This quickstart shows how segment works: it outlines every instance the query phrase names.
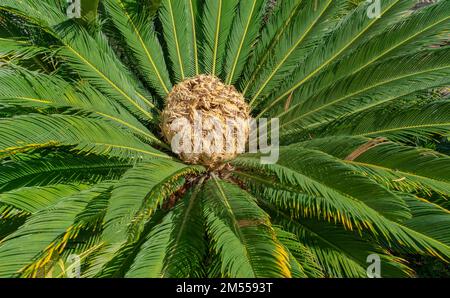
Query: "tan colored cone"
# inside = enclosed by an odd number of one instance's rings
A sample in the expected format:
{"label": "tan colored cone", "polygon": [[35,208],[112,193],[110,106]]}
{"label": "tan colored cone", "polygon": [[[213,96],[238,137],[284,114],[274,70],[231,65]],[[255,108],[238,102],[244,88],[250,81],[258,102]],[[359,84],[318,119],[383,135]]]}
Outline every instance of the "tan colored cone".
{"label": "tan colored cone", "polygon": [[[187,119],[192,127],[194,127],[194,119],[201,114],[201,120],[216,119],[222,128],[221,131],[224,142],[228,141],[236,145],[233,150],[226,148],[221,152],[208,152],[207,146],[203,146],[200,152],[183,152],[179,153],[179,157],[184,161],[191,164],[201,164],[211,167],[216,166],[227,160],[234,158],[239,153],[237,144],[243,138],[248,139],[249,129],[250,110],[243,96],[232,86],[223,84],[217,77],[206,75],[200,75],[193,78],[188,79],[176,85],[167,97],[166,106],[162,114],[161,128],[164,135],[169,144],[172,142],[172,138],[179,133],[181,128],[178,131],[171,126],[176,120],[182,118]],[[226,134],[228,125],[230,120],[240,123],[240,133]],[[212,130],[204,128],[201,133],[201,137],[205,139],[207,135],[212,133]],[[194,144],[195,133],[192,133],[191,138],[192,144]]]}

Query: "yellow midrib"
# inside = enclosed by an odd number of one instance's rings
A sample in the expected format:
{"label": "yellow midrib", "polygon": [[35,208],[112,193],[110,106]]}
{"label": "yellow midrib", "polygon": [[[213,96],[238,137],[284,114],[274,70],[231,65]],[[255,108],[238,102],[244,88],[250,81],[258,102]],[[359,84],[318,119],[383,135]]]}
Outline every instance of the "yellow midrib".
{"label": "yellow midrib", "polygon": [[250,13],[249,16],[240,44],[238,48],[238,52],[237,53],[233,64],[232,69],[229,75],[227,80],[227,84],[231,84],[240,55],[241,51],[242,51],[243,45],[249,29],[256,4],[256,0],[253,0],[252,8]]}
{"label": "yellow midrib", "polygon": [[196,26],[195,18],[193,8],[192,1],[194,0],[189,0],[190,15],[191,15],[193,38],[194,58],[195,67],[196,71],[196,75],[200,74],[199,73],[198,51],[197,45]]}
{"label": "yellow midrib", "polygon": [[264,89],[273,77],[278,71],[284,63],[290,56],[298,46],[306,37],[326,11],[332,2],[333,1],[329,1],[327,5],[323,8],[322,12],[318,15],[314,22],[310,25],[304,33],[297,41],[289,50],[287,54],[283,58],[280,62],[274,69],[267,79],[266,79],[252,99],[250,103],[250,105],[252,105],[259,95]]}
{"label": "yellow midrib", "polygon": [[[376,84],[367,86],[366,88],[361,89],[356,92],[350,93],[345,96],[323,105],[300,116],[285,123],[280,126],[280,128],[285,126],[293,122],[303,118],[311,114],[321,110],[331,105],[335,104],[348,98],[364,92],[371,89],[399,80],[418,75],[430,72],[432,72],[448,68],[450,68],[450,66],[443,67],[436,68],[428,69],[424,71],[411,73],[407,75],[396,77],[392,79],[388,80],[382,81]],[[280,117],[288,113],[284,112],[278,115]],[[297,107],[297,105],[293,107]]]}
{"label": "yellow midrib", "polygon": [[132,147],[120,145],[104,143],[100,143],[96,142],[97,143],[92,143],[93,145],[104,146],[110,148],[116,148],[129,150],[138,152],[153,156],[169,159],[173,159],[170,156],[159,154],[146,150]]}
{"label": "yellow midrib", "polygon": [[153,118],[151,114],[138,105],[136,102],[131,99],[129,95],[128,95],[121,89],[115,84],[104,74],[93,65],[76,51],[76,50],[71,47],[70,45],[66,44],[66,47],[75,54],[75,55],[96,72],[106,81],[117,91],[121,94],[139,110],[151,119]]}
{"label": "yellow midrib", "polygon": [[48,104],[52,103],[52,101],[44,99],[40,99],[28,97],[8,97],[6,98],[15,99],[20,99],[36,102]]}
{"label": "yellow midrib", "polygon": [[444,122],[442,123],[424,124],[418,125],[414,125],[399,127],[394,128],[386,129],[375,131],[368,132],[356,135],[354,136],[367,136],[380,133],[390,132],[398,130],[412,129],[417,128],[423,128],[437,126],[450,126],[450,122]]}
{"label": "yellow midrib", "polygon": [[316,74],[322,69],[328,65],[337,57],[343,53],[347,48],[368,30],[370,29],[373,24],[395,5],[401,0],[397,0],[390,5],[380,16],[379,18],[375,18],[372,22],[369,23],[367,27],[358,34],[345,46],[329,59],[323,63],[320,67],[317,68],[313,71],[307,76],[298,83],[292,87],[286,92],[273,101],[271,105],[264,109],[256,118],[258,118],[265,113],[265,112],[279,101],[289,94],[294,91],[300,86],[311,78]]}
{"label": "yellow midrib", "polygon": [[217,14],[216,28],[214,44],[212,67],[212,75],[215,75],[216,69],[217,52],[218,50],[219,36],[221,19],[222,9],[222,0],[217,0],[219,1],[218,16]]}
{"label": "yellow midrib", "polygon": [[131,17],[126,10],[121,0],[118,0],[122,8],[122,10],[126,16],[133,28],[133,30],[137,36],[154,70],[163,88],[167,95],[169,91],[160,74],[153,59],[146,46],[141,35],[140,34],[138,29],[134,23]]}
{"label": "yellow midrib", "polygon": [[223,202],[226,206],[227,210],[231,215],[233,221],[233,225],[235,226],[236,231],[239,235],[239,240],[244,242],[245,243],[242,243],[244,247],[244,251],[246,255],[246,259],[248,262],[249,267],[251,268],[254,274],[255,274],[254,269],[252,265],[249,261],[250,260],[249,253],[247,249],[247,244],[246,246],[244,238],[245,239],[239,226],[238,222],[236,221],[236,217],[225,193],[223,189],[218,182],[215,174],[213,174],[212,178],[218,189],[222,198]]}
{"label": "yellow midrib", "polygon": [[177,58],[178,58],[181,75],[181,80],[184,80],[185,77],[184,72],[183,61],[182,61],[180,49],[178,39],[178,35],[174,18],[172,4],[172,0],[168,0],[168,4],[169,12],[171,19],[173,31],[175,42],[177,54]]}
{"label": "yellow midrib", "polygon": [[[151,139],[155,140],[158,144],[162,142],[154,136],[146,132],[131,124],[116,117],[103,113],[102,112],[94,111],[97,114],[106,118],[108,118],[119,123],[128,127],[146,136]],[[30,101],[48,104],[54,103],[54,102],[50,100],[40,99],[28,97],[11,97],[11,98],[28,100]]]}
{"label": "yellow midrib", "polygon": [[[266,61],[266,60],[269,56],[270,50],[266,51],[266,52],[254,71],[253,71],[252,75],[246,84],[242,94],[245,96],[245,95],[248,90],[248,89],[255,78],[257,74]],[[296,15],[298,6],[291,13],[284,23],[284,25],[274,38],[269,47],[269,49],[271,45],[276,44],[281,37],[284,32],[288,29],[288,26],[294,16]]]}
{"label": "yellow midrib", "polygon": [[[425,32],[435,26],[445,21],[450,18],[450,16],[439,21],[432,24],[432,25],[428,26],[421,30],[420,30],[411,36],[401,42],[390,48],[384,51],[380,54],[362,66],[348,74],[348,75],[352,75],[371,65],[371,64],[390,52],[394,50],[412,39],[417,36]],[[293,106],[290,108],[294,108],[299,105],[297,104]],[[283,113],[278,116],[285,114]],[[287,112],[289,111],[284,111]]]}

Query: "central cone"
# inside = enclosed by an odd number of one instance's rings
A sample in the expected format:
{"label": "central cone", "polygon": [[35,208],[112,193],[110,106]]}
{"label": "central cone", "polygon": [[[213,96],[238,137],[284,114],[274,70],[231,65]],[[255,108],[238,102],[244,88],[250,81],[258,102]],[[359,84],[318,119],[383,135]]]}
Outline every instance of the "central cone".
{"label": "central cone", "polygon": [[191,164],[202,164],[210,167],[218,165],[237,156],[245,150],[245,146],[249,133],[250,110],[242,94],[238,92],[234,86],[224,84],[216,77],[208,75],[200,75],[188,79],[176,85],[167,97],[166,106],[162,114],[162,121],[161,126],[164,136],[172,146],[172,150],[184,161]]}

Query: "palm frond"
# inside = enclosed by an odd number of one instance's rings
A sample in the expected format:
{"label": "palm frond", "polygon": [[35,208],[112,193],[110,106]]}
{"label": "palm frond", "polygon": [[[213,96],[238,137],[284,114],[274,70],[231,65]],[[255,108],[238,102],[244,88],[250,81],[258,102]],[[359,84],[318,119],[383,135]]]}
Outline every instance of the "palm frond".
{"label": "palm frond", "polygon": [[146,127],[124,108],[108,98],[84,81],[74,86],[55,75],[48,75],[19,68],[5,68],[0,69],[0,77],[3,79],[0,83],[0,105],[5,105],[13,107],[30,108],[35,108],[37,113],[40,109],[57,108],[71,108],[90,116],[105,119],[119,126],[131,129],[139,136],[150,142],[161,143]]}
{"label": "palm frond", "polygon": [[281,228],[283,227],[275,227],[275,230],[277,237],[290,253],[290,265],[293,278],[299,278],[310,277],[317,278],[324,277],[324,275],[321,268],[318,264],[318,260],[310,249],[301,243],[296,235],[292,233],[286,231]]}
{"label": "palm frond", "polygon": [[[407,205],[398,195],[387,197],[386,189],[369,178],[355,172],[351,166],[332,165],[324,166],[324,164],[331,162],[322,156],[316,164],[311,156],[316,153],[299,150],[303,153],[293,158],[294,154],[287,154],[283,162],[283,149],[280,153],[281,164],[269,165],[262,165],[253,157],[239,157],[233,162],[239,167],[253,172],[257,171],[269,174],[266,179],[276,178],[280,183],[299,188],[312,196],[322,196],[327,198],[344,194],[345,197],[353,198],[355,202],[360,201],[371,208],[361,209],[360,215],[365,217],[364,223],[365,228],[377,237],[385,238],[389,243],[400,243],[411,251],[423,253],[427,252],[437,256],[449,257],[450,247],[430,237],[403,225],[402,222],[410,217]],[[376,190],[380,195],[377,200],[372,196],[367,198],[367,193],[373,194]],[[330,170],[343,171],[340,175],[335,173],[331,174]],[[379,189],[374,189],[363,191],[367,187],[374,187]],[[358,181],[358,185],[350,185]],[[353,211],[353,215],[359,214]],[[340,216],[339,212],[336,216]]]}
{"label": "palm frond", "polygon": [[305,219],[297,220],[291,220],[285,213],[274,211],[277,210],[269,205],[266,205],[273,217],[273,222],[282,225],[284,229],[296,235],[302,244],[313,253],[324,272],[326,277],[367,277],[367,257],[372,253],[376,253],[382,260],[382,276],[387,277],[403,277],[412,275],[411,269],[404,265],[405,261],[395,257],[384,251],[375,245],[371,244],[369,239],[362,239],[360,235],[345,230],[338,226],[314,220]]}
{"label": "palm frond", "polygon": [[1,241],[0,248],[0,276],[4,277],[9,276],[16,275],[36,258],[55,240],[61,235],[65,233],[72,224],[77,214],[83,210],[89,201],[103,193],[109,187],[105,186],[98,186],[83,191],[60,200],[56,205],[40,211],[32,215],[18,230]]}
{"label": "palm frond", "polygon": [[227,45],[227,51],[225,57],[224,71],[225,83],[229,85],[233,84],[238,80],[249,57],[257,37],[258,37],[260,27],[263,19],[264,5],[265,0],[251,0],[249,1],[240,1],[238,8],[238,13],[233,22],[232,27]]}
{"label": "palm frond", "polygon": [[331,113],[335,117],[361,109],[381,104],[401,97],[416,91],[448,84],[449,64],[450,60],[448,49],[444,49],[426,51],[422,53],[392,59],[377,65],[365,71],[343,79],[308,100],[299,102],[298,98],[293,97],[291,108],[277,115],[282,119],[281,127],[286,130],[309,126],[329,120]]}
{"label": "palm frond", "polygon": [[233,19],[236,13],[236,8],[238,4],[238,0],[218,0],[216,1],[205,1],[203,11],[204,13],[202,21],[203,29],[203,41],[201,50],[203,63],[203,72],[209,74],[218,76],[222,74],[226,45],[231,30]]}
{"label": "palm frond", "polygon": [[92,156],[61,154],[56,155],[52,154],[39,156],[34,158],[29,157],[17,160],[2,161],[0,164],[0,191],[5,192],[26,187],[44,186],[60,184],[94,184],[102,181],[115,180],[120,178],[126,170],[132,167],[132,162],[128,161],[122,161],[91,155]]}
{"label": "palm frond", "polygon": [[128,170],[113,190],[107,214],[105,218],[106,224],[106,228],[104,234],[105,239],[116,242],[116,238],[124,241],[128,237],[132,238],[133,232],[139,234],[135,229],[139,229],[140,224],[146,221],[163,202],[166,199],[181,186],[177,181],[182,180],[185,175],[201,172],[203,168],[199,166],[188,166],[173,161],[161,159],[156,159],[151,161],[139,163],[132,169]]}
{"label": "palm frond", "polygon": [[412,229],[420,232],[433,238],[438,240],[446,245],[450,245],[450,220],[449,211],[435,204],[430,203],[425,200],[409,195],[408,198],[405,198],[412,212],[413,217],[405,222],[405,225]]}
{"label": "palm frond", "polygon": [[[284,183],[296,187],[300,187],[305,192],[313,196],[325,197],[328,198],[341,195],[347,196],[363,203],[376,211],[380,214],[391,219],[404,219],[410,216],[405,203],[402,199],[386,189],[354,171],[352,167],[337,159],[322,152],[298,147],[281,147],[280,154],[278,163],[273,165],[260,165],[257,157],[238,157],[233,163],[237,165],[249,169],[259,169],[264,173],[270,173],[274,174]],[[369,198],[366,193],[372,193]]]}
{"label": "palm frond", "polygon": [[291,276],[288,257],[288,253],[276,238],[275,233],[270,224],[268,215],[257,206],[255,199],[238,187],[214,177],[205,184],[205,191],[208,199],[203,200],[207,225],[207,231],[214,243],[215,250],[219,254],[222,261],[222,273],[234,277],[261,277],[268,276],[287,277]]}
{"label": "palm frond", "polygon": [[184,176],[202,171],[201,167],[192,167],[168,160],[156,159],[148,162],[143,162],[126,172],[125,174],[112,191],[112,195],[108,209],[105,216],[105,228],[102,235],[102,239],[105,245],[95,262],[95,267],[100,268],[106,266],[114,257],[117,252],[129,243],[137,240],[145,227],[146,223],[167,198],[183,186]]}
{"label": "palm frond", "polygon": [[41,1],[38,3],[18,3],[13,1],[9,1],[1,6],[8,10],[12,9],[17,12],[31,23],[39,26],[54,38],[60,42],[54,50],[52,47],[52,52],[66,63],[78,75],[83,74],[85,78],[101,90],[126,106],[136,115],[147,120],[155,118],[152,114],[156,108],[151,99],[150,95],[145,93],[136,80],[119,60],[108,43],[105,36],[99,32],[91,35],[82,27],[75,22],[67,22],[67,16],[60,10],[45,1]]}
{"label": "palm frond", "polygon": [[122,35],[128,46],[133,51],[135,58],[139,61],[138,65],[143,76],[157,92],[159,96],[164,98],[169,92],[171,88],[171,84],[162,49],[157,37],[153,24],[147,24],[148,19],[142,17],[137,11],[133,10],[131,4],[126,0],[108,0],[103,2],[115,25]]}
{"label": "palm frond", "polygon": [[135,115],[144,120],[153,119],[156,108],[149,94],[143,91],[136,79],[132,75],[118,59],[107,41],[105,36],[100,34],[94,37],[81,29],[71,32],[67,29],[62,39],[64,46],[54,51],[56,56],[64,60],[67,66],[71,68],[75,73],[86,79],[100,90],[128,108]]}
{"label": "palm frond", "polygon": [[34,213],[46,208],[56,203],[59,199],[70,196],[87,188],[86,186],[80,185],[79,186],[73,185],[68,185],[58,184],[60,185],[55,185],[39,187],[29,187],[21,188],[11,191],[0,193],[0,203],[12,206],[17,209],[30,213]]}
{"label": "palm frond", "polygon": [[174,225],[173,219],[174,215],[172,211],[165,216],[160,224],[156,225],[148,235],[145,242],[142,246],[134,261],[126,275],[126,277],[141,278],[158,278],[162,276],[164,265],[164,261],[167,254],[167,250],[170,242],[170,238]]}
{"label": "palm frond", "polygon": [[360,112],[330,123],[319,136],[328,136],[332,134],[336,136],[344,135],[353,136],[376,137],[386,137],[392,140],[409,143],[412,137],[424,140],[431,139],[435,134],[444,135],[448,134],[450,126],[450,102],[447,100],[440,100],[429,103],[410,105],[403,105],[397,108],[392,104],[388,110],[382,107]]}
{"label": "palm frond", "polygon": [[269,99],[267,107],[264,108],[259,115],[263,115],[267,111],[282,100],[287,98],[289,95],[329,66],[338,59],[343,57],[345,53],[372,36],[399,18],[399,14],[410,8],[414,4],[414,0],[388,0],[381,2],[380,16],[377,18],[368,18],[367,12],[371,3],[367,2],[361,4],[338,24],[334,29],[305,59],[306,63],[297,69],[292,75]]}
{"label": "palm frond", "polygon": [[45,53],[47,50],[43,47],[37,46],[27,41],[21,40],[22,39],[7,37],[9,38],[0,38],[0,44],[1,48],[0,53],[0,59],[8,61],[14,61],[22,59],[26,60],[35,57],[39,54]]}
{"label": "palm frond", "polygon": [[283,80],[283,79],[291,74],[297,66],[302,64],[307,54],[315,46],[316,40],[324,35],[328,25],[326,21],[332,19],[333,15],[337,14],[345,3],[345,1],[335,1],[328,0],[318,2],[314,1],[310,1],[302,6],[295,20],[287,31],[280,39],[276,46],[271,50],[270,57],[261,69],[253,82],[251,87],[246,94],[251,98],[250,102],[253,106],[257,105],[257,100],[260,101],[274,90]]}
{"label": "palm frond", "polygon": [[450,195],[450,188],[447,170],[450,165],[450,161],[447,156],[428,149],[424,149],[407,146],[380,139],[380,142],[362,137],[326,137],[300,143],[295,146],[302,146],[312,149],[320,150],[344,160],[344,162],[354,166],[363,173],[372,177],[377,181],[392,189],[402,191],[407,193],[414,192],[427,192],[428,194],[432,191],[445,195]]}
{"label": "palm frond", "polygon": [[301,7],[302,1],[296,0],[287,0],[283,1],[276,1],[272,16],[262,30],[260,38],[256,45],[248,64],[244,68],[242,77],[239,83],[244,95],[245,95],[252,82],[253,82],[260,70],[270,57],[270,49],[276,45],[281,38],[281,37],[285,35],[287,30],[291,27],[291,23],[295,21],[299,8]]}
{"label": "palm frond", "polygon": [[144,143],[127,131],[114,126],[107,122],[99,120],[89,119],[80,116],[64,115],[56,115],[34,115],[20,116],[13,118],[0,119],[0,135],[2,135],[0,143],[0,152],[2,155],[19,151],[24,147],[38,147],[43,144],[49,144],[53,146],[76,146],[73,148],[83,152],[104,155],[113,157],[142,159],[143,158],[171,158],[165,154]]}
{"label": "palm frond", "polygon": [[205,252],[204,237],[204,220],[202,214],[200,191],[200,187],[196,186],[184,196],[171,213],[167,215],[163,222],[151,231],[146,241],[126,276],[129,277],[137,277],[141,278],[158,277],[191,277],[201,268],[202,264],[203,256]]}
{"label": "palm frond", "polygon": [[162,24],[164,35],[172,65],[172,69],[177,82],[182,81],[187,77],[191,77],[195,74],[194,64],[196,43],[193,43],[195,31],[195,19],[192,18],[192,10],[190,14],[188,14],[192,8],[193,9],[191,0],[185,1],[163,0],[159,12],[160,20]]}
{"label": "palm frond", "polygon": [[310,81],[295,92],[295,98],[300,98],[304,101],[343,78],[364,70],[381,61],[419,52],[430,48],[430,45],[439,44],[447,37],[450,20],[450,9],[448,1],[440,1],[421,10],[415,13],[401,21],[390,26],[380,33],[362,44],[346,56],[335,63],[318,76]]}

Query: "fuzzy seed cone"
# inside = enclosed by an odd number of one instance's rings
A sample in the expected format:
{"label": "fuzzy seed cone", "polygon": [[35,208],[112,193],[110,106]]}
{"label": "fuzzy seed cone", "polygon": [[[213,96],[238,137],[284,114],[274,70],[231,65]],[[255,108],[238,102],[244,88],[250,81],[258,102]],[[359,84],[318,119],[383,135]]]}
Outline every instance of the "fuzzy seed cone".
{"label": "fuzzy seed cone", "polygon": [[[243,96],[232,86],[223,84],[217,77],[206,75],[200,75],[193,78],[188,79],[176,85],[167,97],[166,106],[162,114],[161,129],[167,141],[172,144],[172,148],[184,162],[192,164],[202,164],[211,168],[235,157],[244,150],[249,134],[250,109]],[[180,145],[183,149],[174,150],[174,143]]]}

